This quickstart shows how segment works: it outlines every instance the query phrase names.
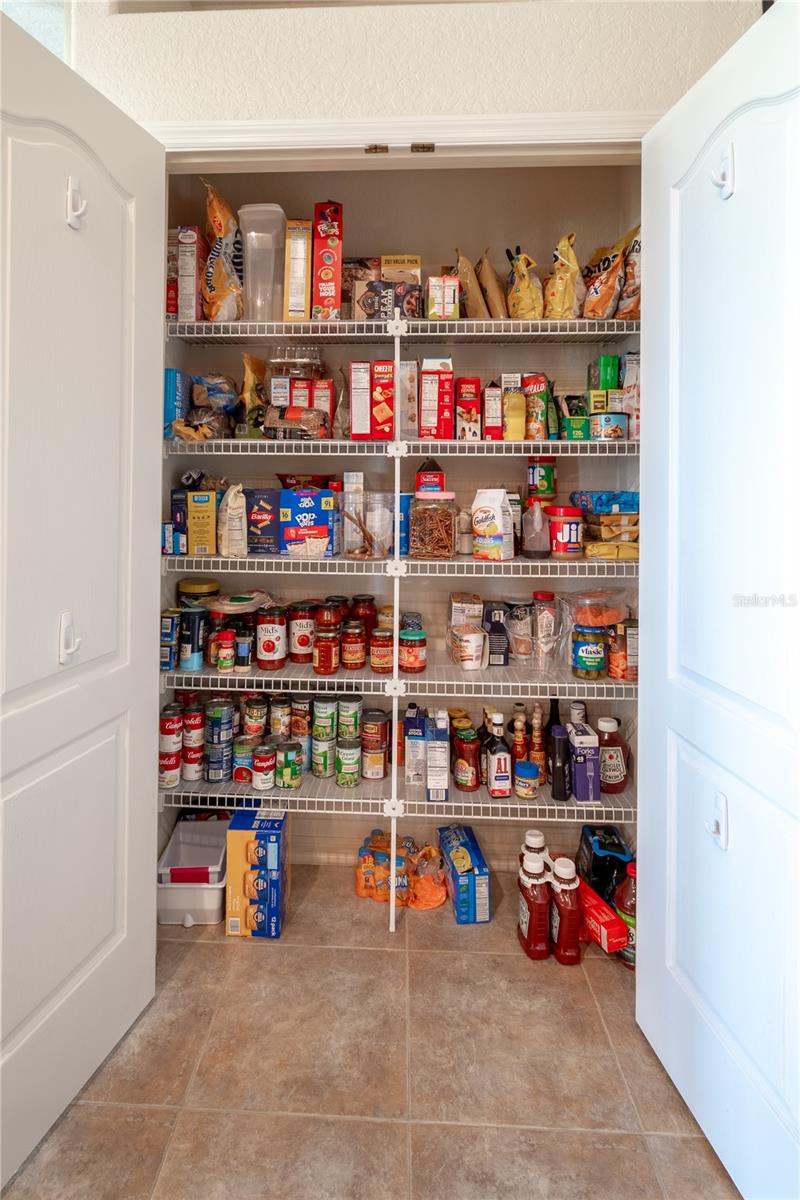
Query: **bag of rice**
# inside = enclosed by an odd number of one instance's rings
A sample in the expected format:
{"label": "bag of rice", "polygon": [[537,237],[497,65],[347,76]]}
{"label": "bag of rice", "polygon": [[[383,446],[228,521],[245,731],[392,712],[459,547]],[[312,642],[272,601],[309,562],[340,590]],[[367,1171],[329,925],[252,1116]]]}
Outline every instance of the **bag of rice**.
{"label": "bag of rice", "polygon": [[457,271],[464,302],[466,317],[472,319],[490,319],[490,314],[482,294],[473,265],[457,248]]}
{"label": "bag of rice", "polygon": [[497,319],[506,319],[509,315],[504,294],[502,290],[495,270],[489,258],[489,249],[486,248],[476,267],[476,274],[484,298],[492,318]]}
{"label": "bag of rice", "polygon": [[207,226],[208,238],[211,248],[207,261],[201,290],[204,315],[207,321],[229,322],[241,319],[243,312],[243,257],[240,231],[233,211],[212,185],[204,181],[207,191]]}
{"label": "bag of rice", "polygon": [[640,270],[641,248],[641,230],[638,226],[634,231],[625,254],[624,278],[621,290],[620,297],[615,316],[619,319],[636,320],[640,319],[641,301],[641,281]]}
{"label": "bag of rice", "polygon": [[578,263],[573,247],[576,234],[570,233],[560,239],[554,253],[553,273],[546,281],[544,291],[544,318],[552,320],[570,320],[580,316],[583,305],[585,290]]}
{"label": "bag of rice", "polygon": [[535,272],[536,262],[528,255],[521,252],[518,245],[515,252],[508,248],[506,253],[511,265],[507,288],[507,300],[508,314],[511,318],[521,320],[541,320],[543,313],[543,295],[542,284]]}

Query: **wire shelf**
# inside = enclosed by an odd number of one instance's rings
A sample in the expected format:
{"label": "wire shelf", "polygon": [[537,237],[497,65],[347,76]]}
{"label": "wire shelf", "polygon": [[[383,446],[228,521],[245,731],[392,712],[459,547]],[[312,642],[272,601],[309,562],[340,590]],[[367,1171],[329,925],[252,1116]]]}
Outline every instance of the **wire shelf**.
{"label": "wire shelf", "polygon": [[243,558],[229,558],[210,556],[170,556],[163,559],[166,571],[182,573],[206,573],[211,571],[217,574],[284,573],[315,575],[323,574],[350,575],[385,575],[387,562],[383,560],[363,560],[339,558],[305,560],[279,555],[250,555]]}
{"label": "wire shelf", "polygon": [[277,788],[258,792],[251,785],[231,782],[221,783],[188,783],[181,781],[174,789],[160,789],[159,796],[162,807],[229,809],[271,807],[296,813],[377,816],[384,815],[384,805],[390,794],[390,779],[375,781],[364,781],[356,788],[339,788],[333,778],[321,779],[304,773],[299,789]]}
{"label": "wire shelf", "polygon": [[475,697],[494,697],[508,699],[543,698],[574,699],[634,699],[637,694],[637,684],[611,680],[585,681],[563,673],[534,673],[530,667],[514,666],[465,671],[450,662],[433,662],[429,659],[427,670],[417,675],[405,677],[406,696]]}
{"label": "wire shelf", "polygon": [[641,324],[637,321],[611,320],[575,320],[563,321],[549,320],[529,321],[507,320],[451,320],[443,321],[411,320],[407,322],[406,339],[413,342],[446,342],[451,341],[481,343],[526,342],[566,342],[597,343],[613,341],[639,334]]}
{"label": "wire shelf", "polygon": [[491,441],[444,441],[423,440],[402,442],[406,456],[428,455],[434,452],[436,456],[485,457],[497,456],[517,457],[521,455],[570,456],[635,456],[639,454],[639,442],[606,440],[586,441],[525,441],[521,442]]}
{"label": "wire shelf", "polygon": [[430,802],[425,800],[424,789],[407,787],[403,799],[403,815],[436,819],[554,822],[584,821],[603,823],[632,823],[636,821],[636,796],[634,788],[630,788],[615,796],[604,796],[600,804],[579,804],[573,800],[563,803],[553,801],[548,787],[541,787],[537,800],[523,801],[513,797],[506,800],[492,799],[484,786],[474,793],[464,793],[453,787],[451,782],[448,801]]}
{"label": "wire shelf", "polygon": [[505,562],[486,562],[465,557],[451,560],[405,560],[407,576],[431,576],[464,578],[497,576],[535,579],[549,577],[572,578],[623,577],[638,577],[639,565],[637,561],[602,560],[593,558],[572,560],[549,559],[537,560],[516,559]]}
{"label": "wire shelf", "polygon": [[366,442],[330,439],[306,440],[289,440],[218,438],[202,441],[185,441],[181,439],[173,439],[164,443],[166,456],[209,455],[247,456],[252,455],[318,457],[340,456],[344,457],[386,455],[389,443]]}
{"label": "wire shelf", "polygon": [[167,326],[167,337],[195,344],[214,345],[224,343],[235,345],[270,342],[301,341],[349,344],[392,342],[386,321],[317,321],[257,322],[239,321],[227,323],[197,322],[170,322]]}
{"label": "wire shelf", "polygon": [[314,674],[310,665],[289,663],[285,669],[277,671],[262,671],[255,669],[251,674],[220,674],[209,668],[198,672],[164,672],[161,677],[166,687],[181,690],[197,690],[217,692],[246,691],[346,694],[385,694],[387,677],[391,683],[391,678],[384,675],[347,671],[340,671],[334,676],[321,676]]}

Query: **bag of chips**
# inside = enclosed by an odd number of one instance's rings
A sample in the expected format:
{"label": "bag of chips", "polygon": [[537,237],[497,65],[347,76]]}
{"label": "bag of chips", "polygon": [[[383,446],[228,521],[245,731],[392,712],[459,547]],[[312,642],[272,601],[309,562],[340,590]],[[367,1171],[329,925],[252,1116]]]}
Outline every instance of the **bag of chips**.
{"label": "bag of chips", "polygon": [[492,318],[497,319],[506,319],[509,315],[504,294],[501,287],[495,270],[489,258],[489,252],[488,247],[484,252],[476,267],[476,274],[484,298]]}
{"label": "bag of chips", "polygon": [[265,360],[243,353],[244,376],[240,398],[242,408],[240,423],[246,426],[246,438],[262,437],[265,410],[268,404],[265,385],[267,366]]}
{"label": "bag of chips", "polygon": [[636,230],[630,230],[611,247],[601,247],[595,250],[589,262],[583,269],[583,277],[586,287],[586,297],[583,308],[583,316],[592,319],[607,319],[613,317],[617,308],[625,272],[625,252]]}
{"label": "bag of chips", "polygon": [[554,253],[553,273],[546,281],[544,291],[544,318],[550,320],[570,320],[580,316],[583,305],[585,290],[578,263],[573,247],[576,234],[570,233],[560,239]]}
{"label": "bag of chips", "polygon": [[511,266],[507,288],[507,300],[508,314],[512,319],[527,320],[541,320],[543,313],[543,295],[542,284],[535,272],[536,262],[517,246],[516,251],[505,250]]}
{"label": "bag of chips", "polygon": [[208,257],[201,291],[204,316],[208,321],[225,322],[240,320],[243,314],[243,257],[240,231],[233,211],[212,185],[204,181],[207,191],[207,227],[208,239],[211,249]]}
{"label": "bag of chips", "polygon": [[624,279],[622,285],[619,301],[615,315],[618,319],[635,320],[640,319],[641,303],[641,281],[640,270],[641,248],[641,230],[638,226],[633,232],[625,253]]}
{"label": "bag of chips", "polygon": [[489,320],[490,314],[479,285],[472,263],[456,248],[457,262],[457,271],[464,300],[465,313],[467,318]]}

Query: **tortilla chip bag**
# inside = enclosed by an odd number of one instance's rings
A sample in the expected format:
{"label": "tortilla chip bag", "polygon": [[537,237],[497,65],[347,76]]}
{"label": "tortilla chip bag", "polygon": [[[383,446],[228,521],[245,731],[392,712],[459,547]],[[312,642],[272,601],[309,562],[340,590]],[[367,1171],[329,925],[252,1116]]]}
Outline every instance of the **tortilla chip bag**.
{"label": "tortilla chip bag", "polygon": [[585,291],[577,259],[573,249],[575,234],[571,232],[560,239],[554,253],[553,274],[546,280],[544,292],[544,318],[551,320],[570,320],[580,316]]}
{"label": "tortilla chip bag", "polygon": [[208,238],[211,248],[206,264],[205,273],[201,291],[204,315],[208,321],[225,322],[240,320],[243,314],[242,257],[241,234],[233,211],[212,185],[203,180],[207,189],[207,222]]}
{"label": "tortilla chip bag", "polygon": [[634,230],[629,244],[625,252],[625,260],[624,277],[619,301],[615,315],[618,319],[635,320],[640,319],[641,301],[641,281],[640,270],[641,248],[641,237],[640,226]]}
{"label": "tortilla chip bag", "polygon": [[266,361],[248,354],[243,354],[244,378],[239,398],[242,406],[242,424],[246,425],[247,430],[246,437],[255,438],[263,436],[263,425],[265,413],[268,403],[265,384],[267,369]]}
{"label": "tortilla chip bag", "polygon": [[490,313],[485,301],[472,263],[456,248],[457,264],[457,271],[464,302],[466,317],[472,319],[490,319]]}
{"label": "tortilla chip bag", "polygon": [[636,230],[630,230],[611,247],[601,247],[595,250],[589,262],[583,269],[583,276],[586,286],[586,297],[583,309],[583,317],[593,319],[607,319],[613,317],[616,311],[625,274],[625,251]]}
{"label": "tortilla chip bag", "polygon": [[522,320],[540,320],[543,315],[543,294],[541,282],[535,272],[536,263],[529,255],[520,252],[519,245],[515,253],[508,249],[506,253],[511,265],[507,290],[507,303],[509,317]]}

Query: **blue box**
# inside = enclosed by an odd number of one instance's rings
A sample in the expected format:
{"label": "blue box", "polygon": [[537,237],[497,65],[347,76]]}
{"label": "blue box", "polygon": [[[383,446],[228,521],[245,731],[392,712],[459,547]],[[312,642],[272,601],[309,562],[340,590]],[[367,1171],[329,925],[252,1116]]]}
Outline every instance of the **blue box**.
{"label": "blue box", "polygon": [[323,558],[333,558],[335,527],[335,503],[333,490],[327,489],[297,488],[280,490],[280,553],[286,556],[292,547],[297,555],[302,555],[306,538],[320,539],[327,538],[327,543]]}
{"label": "blue box", "polygon": [[173,547],[171,551],[172,555],[186,555],[188,548],[188,505],[186,489],[173,489],[171,493],[171,521],[173,532]]}
{"label": "blue box", "polygon": [[399,553],[401,557],[408,557],[409,553],[409,524],[411,503],[413,499],[413,493],[400,493],[399,502],[400,500],[399,535]]}
{"label": "blue box", "polygon": [[226,935],[233,936],[275,939],[281,936],[290,888],[290,872],[288,860],[289,825],[287,813],[260,809],[236,811],[231,819],[227,834]]}
{"label": "blue box", "polygon": [[191,407],[192,391],[192,377],[187,373],[174,368],[166,368],[164,382],[164,417],[163,436],[165,440],[173,440],[175,436],[172,426],[174,421],[185,419]]}
{"label": "blue box", "polygon": [[454,824],[437,829],[437,835],[446,870],[448,891],[453,907],[456,923],[488,923],[491,919],[490,873],[472,827]]}
{"label": "blue box", "polygon": [[280,489],[254,488],[245,487],[244,494],[246,503],[248,555],[277,555],[281,554],[280,525],[281,493]]}

